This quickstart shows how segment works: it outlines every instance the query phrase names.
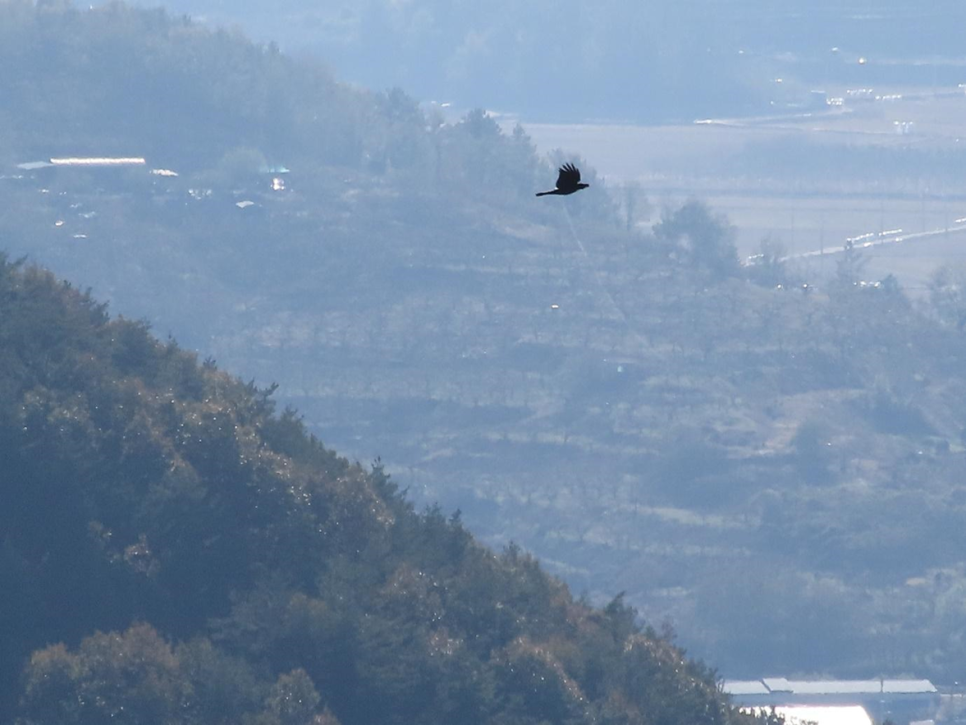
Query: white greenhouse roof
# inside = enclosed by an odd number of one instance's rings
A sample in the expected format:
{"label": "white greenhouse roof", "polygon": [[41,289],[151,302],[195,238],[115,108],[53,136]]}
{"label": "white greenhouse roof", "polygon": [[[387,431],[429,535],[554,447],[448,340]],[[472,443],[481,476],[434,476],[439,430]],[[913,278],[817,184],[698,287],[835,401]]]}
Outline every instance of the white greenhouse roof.
{"label": "white greenhouse roof", "polygon": [[929,680],[919,679],[879,679],[857,680],[791,680],[779,677],[759,680],[740,680],[724,681],[723,690],[731,695],[773,695],[824,696],[890,694],[898,695],[911,694],[931,694],[939,692]]}
{"label": "white greenhouse roof", "polygon": [[794,694],[809,695],[838,694],[859,694],[880,693],[882,689],[880,680],[824,680],[806,681],[797,680],[788,682],[789,688]]}
{"label": "white greenhouse roof", "polygon": [[928,680],[919,680],[912,679],[908,680],[884,680],[882,684],[882,693],[908,694],[929,694],[938,692],[937,688]]}

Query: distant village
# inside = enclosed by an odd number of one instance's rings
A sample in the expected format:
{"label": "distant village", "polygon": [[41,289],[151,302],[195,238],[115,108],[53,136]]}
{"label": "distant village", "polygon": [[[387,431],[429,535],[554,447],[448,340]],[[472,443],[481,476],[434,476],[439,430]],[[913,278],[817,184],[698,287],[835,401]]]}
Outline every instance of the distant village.
{"label": "distant village", "polygon": [[239,214],[254,215],[265,213],[267,205],[293,199],[287,179],[290,172],[286,166],[263,164],[258,168],[250,163],[242,168],[192,175],[190,179],[170,168],[152,167],[144,157],[66,156],[24,162],[0,170],[0,183],[28,184],[49,197],[48,209],[53,214],[52,225],[67,238],[80,241],[98,237],[99,215],[105,210],[92,205],[93,201],[132,200],[151,203],[144,209],[153,214],[168,208],[182,208],[188,204],[214,204]]}
{"label": "distant village", "polygon": [[[180,175],[177,171],[165,168],[150,168],[144,157],[57,157],[46,160],[36,160],[16,164],[17,174],[0,174],[0,179],[18,180],[27,178],[38,181],[53,179],[58,169],[69,169],[75,171],[86,171],[95,173],[96,184],[114,186],[123,176],[125,170],[143,170],[156,181],[171,180],[177,179]],[[259,191],[286,191],[285,177],[291,171],[282,165],[274,166],[265,164],[250,175],[265,180],[257,185]],[[212,192],[211,188],[190,188],[187,193],[193,198],[199,200],[210,197]],[[246,209],[256,204],[249,199],[244,199],[236,203],[237,208]]]}

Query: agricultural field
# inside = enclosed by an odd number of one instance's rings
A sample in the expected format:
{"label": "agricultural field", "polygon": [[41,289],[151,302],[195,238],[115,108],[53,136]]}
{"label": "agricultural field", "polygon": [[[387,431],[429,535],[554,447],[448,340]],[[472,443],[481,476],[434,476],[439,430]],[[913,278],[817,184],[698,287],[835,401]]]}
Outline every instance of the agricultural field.
{"label": "agricultural field", "polygon": [[[677,205],[687,198],[702,198],[735,226],[737,247],[742,257],[756,254],[763,239],[777,240],[791,257],[841,246],[847,238],[861,238],[861,243],[930,232],[944,232],[866,250],[869,275],[895,275],[911,295],[921,290],[936,264],[963,259],[961,227],[966,213],[966,95],[961,88],[872,88],[872,98],[855,97],[857,89],[834,87],[825,94],[830,99],[842,98],[844,105],[810,110],[790,110],[767,117],[732,119],[703,119],[691,124],[660,126],[601,124],[523,124],[541,152],[559,148],[577,151],[616,189],[629,185],[648,199],[649,217],[637,220],[646,226],[658,219],[662,208]],[[807,275],[821,275],[834,270],[834,260],[810,257],[797,260]]]}

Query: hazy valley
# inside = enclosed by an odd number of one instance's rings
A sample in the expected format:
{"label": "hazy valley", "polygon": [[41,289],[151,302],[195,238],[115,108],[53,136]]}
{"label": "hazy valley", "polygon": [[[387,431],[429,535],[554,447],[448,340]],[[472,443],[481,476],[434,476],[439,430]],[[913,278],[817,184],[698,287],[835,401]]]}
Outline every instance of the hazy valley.
{"label": "hazy valley", "polygon": [[[515,541],[598,605],[624,595],[652,625],[671,621],[684,645],[731,677],[795,671],[860,677],[914,673],[951,683],[962,666],[966,611],[963,541],[966,392],[961,218],[966,217],[962,114],[966,101],[946,65],[937,81],[919,85],[873,60],[860,66],[856,55],[801,69],[797,92],[786,92],[771,71],[740,116],[732,104],[684,104],[647,125],[536,123],[526,117],[456,112],[391,91],[350,88],[310,63],[184,19],[118,8],[36,14],[10,2],[2,26],[2,112],[0,246],[12,259],[24,255],[110,303],[112,313],[139,320],[258,386],[279,383],[273,399],[297,409],[306,429],[339,454],[368,463],[378,456],[410,500],[460,512],[468,529],[496,549]],[[592,189],[570,199],[534,199],[560,160],[578,158]],[[60,156],[144,156],[145,165],[131,168],[17,167]],[[817,108],[796,108],[826,73],[833,78]],[[875,78],[873,98],[850,96],[866,70]],[[796,255],[845,244],[856,239],[848,252],[800,258]],[[708,107],[718,122],[697,124],[690,112]],[[888,245],[862,246],[923,232],[938,232]]]}

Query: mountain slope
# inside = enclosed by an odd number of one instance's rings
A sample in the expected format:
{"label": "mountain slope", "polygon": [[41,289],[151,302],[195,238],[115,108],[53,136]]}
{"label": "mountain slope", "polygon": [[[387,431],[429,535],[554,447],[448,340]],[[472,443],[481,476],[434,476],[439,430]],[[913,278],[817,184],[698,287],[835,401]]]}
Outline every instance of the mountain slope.
{"label": "mountain slope", "polygon": [[[579,602],[514,546],[498,557],[475,543],[457,519],[433,510],[418,515],[377,465],[370,473],[340,458],[305,433],[295,414],[274,415],[268,391],[260,391],[149,335],[143,324],[108,317],[103,306],[43,271],[0,261],[0,466],[2,481],[0,582],[2,703],[20,702],[21,722],[215,722],[241,716],[252,722],[433,723],[728,722],[734,719],[709,672],[651,631],[640,632],[619,597],[602,612]],[[30,651],[35,651],[19,684],[15,674]]]}
{"label": "mountain slope", "polygon": [[[858,252],[820,263],[839,272],[830,279],[783,262],[775,243],[756,268],[738,266],[729,224],[698,202],[666,210],[651,231],[631,231],[585,164],[591,188],[565,200],[532,198],[554,174],[520,130],[508,134],[481,111],[442,125],[400,92],[372,93],[335,84],[332,101],[281,89],[289,104],[262,102],[273,84],[286,89],[319,72],[240,38],[123,6],[81,12],[53,3],[1,3],[0,12],[23,11],[20,37],[30,64],[0,62],[4,90],[30,77],[0,121],[33,139],[28,148],[100,153],[123,128],[124,106],[104,106],[103,126],[72,127],[73,115],[127,82],[132,106],[163,116],[163,98],[138,81],[158,75],[176,96],[219,85],[220,56],[245,59],[218,97],[226,136],[211,140],[207,107],[183,109],[176,137],[213,141],[210,156],[170,157],[158,128],[128,125],[131,149],[156,148],[148,167],[174,166],[180,177],[71,168],[3,171],[0,240],[11,256],[28,255],[62,277],[92,285],[98,298],[218,360],[222,368],[280,388],[274,397],[301,410],[307,430],[357,460],[383,455],[393,476],[417,500],[461,509],[467,528],[496,548],[515,540],[597,604],[621,591],[654,622],[669,616],[689,648],[735,675],[807,670],[862,677],[913,672],[951,681],[962,666],[966,627],[962,479],[966,460],[962,275],[945,274],[928,300],[912,303],[893,280],[870,280]],[[192,556],[204,533],[182,531],[197,597],[234,589],[217,564]],[[303,129],[291,137],[294,158],[279,158],[252,118],[251,103],[272,123]],[[122,64],[110,49],[127,45],[165,48],[160,65]],[[72,88],[48,127],[33,118],[60,82]],[[265,539],[233,535],[206,545],[260,553]],[[0,134],[0,157],[31,159],[8,134]],[[90,74],[76,52],[115,58]],[[335,130],[315,137],[309,129],[357,128],[344,148]],[[216,516],[231,519],[239,502],[219,499]],[[4,61],[19,52],[12,38],[0,46]],[[260,173],[262,163],[290,167],[291,173]],[[331,127],[313,119],[322,106],[333,118]],[[174,478],[186,497],[195,484]],[[137,543],[132,532],[114,556]],[[329,141],[347,154],[323,152]]]}

